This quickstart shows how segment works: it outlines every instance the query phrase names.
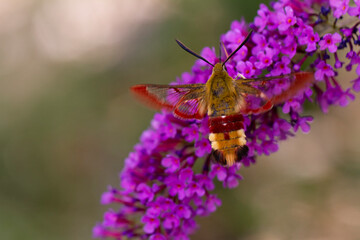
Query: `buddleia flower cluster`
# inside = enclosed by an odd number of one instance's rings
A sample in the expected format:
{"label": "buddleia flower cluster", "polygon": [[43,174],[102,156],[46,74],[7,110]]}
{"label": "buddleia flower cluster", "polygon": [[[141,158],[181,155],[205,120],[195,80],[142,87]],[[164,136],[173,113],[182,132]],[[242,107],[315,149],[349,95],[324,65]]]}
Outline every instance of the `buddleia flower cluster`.
{"label": "buddleia flower cluster", "polygon": [[[358,32],[360,9],[360,0],[355,0],[353,6],[349,6],[349,0],[281,0],[267,5],[261,4],[253,23],[248,24],[244,20],[232,22],[229,31],[219,37],[226,51],[230,53],[236,49],[252,28],[254,32],[249,40],[226,65],[229,75],[234,78],[240,73],[247,78],[253,78],[261,75],[274,76],[300,71],[314,71],[314,80],[311,86],[302,93],[260,115],[244,116],[244,124],[249,150],[248,156],[232,167],[225,167],[211,161],[211,146],[207,137],[209,133],[207,116],[201,120],[186,121],[178,119],[168,112],[156,113],[150,127],[141,134],[140,141],[125,160],[125,165],[120,174],[120,187],[110,187],[101,197],[101,204],[112,204],[113,208],[105,212],[103,221],[94,227],[93,234],[95,238],[164,240],[162,239],[187,239],[199,227],[195,220],[197,216],[206,216],[212,213],[222,204],[216,194],[214,181],[221,181],[224,188],[235,188],[242,178],[237,171],[243,166],[249,166],[254,163],[257,156],[270,154],[277,151],[279,141],[287,139],[300,129],[304,132],[309,132],[313,117],[304,115],[303,106],[306,100],[318,105],[325,114],[331,105],[347,106],[354,98],[354,91],[360,91],[360,62],[359,51],[355,50],[360,43]],[[205,83],[211,74],[212,69],[203,61],[197,60],[190,72],[183,73],[173,84],[186,84]],[[350,70],[355,69],[358,77],[350,80],[352,84],[349,89],[342,86],[345,79],[337,74],[340,69]],[[214,48],[205,47],[200,55],[213,64],[219,61]],[[278,84],[272,88],[274,96],[281,90],[282,85]]]}

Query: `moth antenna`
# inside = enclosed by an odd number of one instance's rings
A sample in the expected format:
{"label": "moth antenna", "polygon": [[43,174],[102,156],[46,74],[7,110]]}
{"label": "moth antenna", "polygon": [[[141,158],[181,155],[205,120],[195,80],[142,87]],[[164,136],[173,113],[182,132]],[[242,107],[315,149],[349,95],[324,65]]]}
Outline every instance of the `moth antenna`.
{"label": "moth antenna", "polygon": [[225,56],[227,59],[229,55],[223,42],[221,42],[221,46],[225,54]]}
{"label": "moth antenna", "polygon": [[231,59],[232,56],[246,43],[250,37],[253,31],[254,30],[251,30],[245,39],[237,48],[237,49],[234,50],[227,58],[222,64],[222,66],[224,66],[226,62],[230,59]]}
{"label": "moth antenna", "polygon": [[214,65],[212,64],[204,58],[199,55],[187,47],[180,41],[176,39],[175,40],[179,46],[187,52],[196,57],[204,61],[210,65],[214,67]]}

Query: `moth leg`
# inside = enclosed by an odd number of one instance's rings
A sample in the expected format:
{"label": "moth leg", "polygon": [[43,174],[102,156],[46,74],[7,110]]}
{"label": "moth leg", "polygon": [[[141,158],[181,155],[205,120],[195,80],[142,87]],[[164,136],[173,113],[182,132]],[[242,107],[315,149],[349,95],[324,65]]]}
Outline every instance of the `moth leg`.
{"label": "moth leg", "polygon": [[234,80],[246,79],[246,78],[243,74],[239,73],[238,73]]}
{"label": "moth leg", "polygon": [[[238,93],[242,93],[251,94],[258,96],[259,96],[263,93],[260,90],[247,84],[239,84],[239,83],[238,81],[237,88],[239,89],[236,89]],[[263,95],[265,95],[264,93]]]}

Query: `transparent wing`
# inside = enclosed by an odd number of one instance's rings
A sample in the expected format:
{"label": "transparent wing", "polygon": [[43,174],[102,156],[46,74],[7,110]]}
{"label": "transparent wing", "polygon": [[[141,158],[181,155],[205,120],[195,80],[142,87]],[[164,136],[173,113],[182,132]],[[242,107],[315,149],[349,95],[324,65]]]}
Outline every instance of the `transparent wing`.
{"label": "transparent wing", "polygon": [[238,96],[239,94],[238,107],[240,113],[247,114],[257,114],[269,111],[272,107],[274,105],[282,103],[304,92],[311,84],[314,80],[314,75],[310,72],[300,72],[291,74],[273,77],[265,77],[250,79],[243,79],[235,80],[235,86]]}
{"label": "transparent wing", "polygon": [[150,107],[158,109],[164,109],[172,112],[176,117],[184,119],[199,119],[203,118],[206,113],[206,105],[204,97],[205,93],[205,84],[175,85],[165,85],[147,84],[142,85],[136,85],[131,88],[131,91],[141,100]]}

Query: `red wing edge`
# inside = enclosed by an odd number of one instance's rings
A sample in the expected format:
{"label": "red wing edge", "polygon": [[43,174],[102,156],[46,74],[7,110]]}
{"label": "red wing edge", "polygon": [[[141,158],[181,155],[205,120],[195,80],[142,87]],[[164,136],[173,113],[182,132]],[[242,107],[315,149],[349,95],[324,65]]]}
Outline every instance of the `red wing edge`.
{"label": "red wing edge", "polygon": [[202,119],[207,111],[203,112],[203,97],[205,90],[205,86],[202,84],[178,85],[165,85],[145,84],[143,85],[136,85],[130,88],[131,92],[135,94],[136,97],[148,106],[152,108],[159,109],[164,109],[168,111],[172,111],[175,116],[181,119]]}
{"label": "red wing edge", "polygon": [[147,85],[135,85],[130,88],[131,91],[138,99],[149,107],[156,109],[164,109],[170,111],[173,109],[173,106],[163,101],[155,95],[149,93],[147,89]]}
{"label": "red wing edge", "polygon": [[311,84],[314,80],[314,73],[310,72],[297,72],[299,73],[295,73],[295,80],[287,90],[280,94],[272,97],[271,100],[274,105],[282,103],[301,93],[301,92],[306,90],[306,88],[310,87]]}
{"label": "red wing edge", "polygon": [[[278,94],[271,97],[268,97],[264,94],[257,97],[257,98],[262,100],[262,104],[256,108],[251,108],[245,104],[245,108],[241,109],[240,112],[247,115],[252,114],[258,114],[266,112],[270,110],[273,106],[284,102],[288,100],[306,90],[311,84],[314,80],[314,73],[310,72],[299,72],[297,73],[275,77],[267,77],[256,79],[249,79],[248,82],[263,81],[270,81],[274,79],[280,79],[283,77],[288,77],[292,76],[295,77],[293,81],[289,87],[284,91]],[[243,81],[247,81],[246,79]]]}

